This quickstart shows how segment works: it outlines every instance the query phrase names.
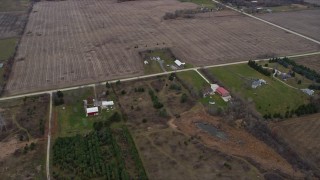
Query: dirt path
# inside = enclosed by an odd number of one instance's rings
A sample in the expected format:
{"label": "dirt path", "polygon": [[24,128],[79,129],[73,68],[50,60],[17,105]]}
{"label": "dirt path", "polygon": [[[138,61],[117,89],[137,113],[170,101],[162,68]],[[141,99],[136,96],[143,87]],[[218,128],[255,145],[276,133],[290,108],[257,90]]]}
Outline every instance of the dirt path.
{"label": "dirt path", "polygon": [[52,93],[50,93],[50,97],[49,112],[49,120],[48,124],[49,122],[48,135],[47,150],[46,162],[46,166],[47,180],[50,180],[50,168],[49,170],[50,162],[50,149],[51,133],[51,128],[52,112]]}
{"label": "dirt path", "polygon": [[13,116],[13,121],[19,129],[25,131],[28,137],[28,140],[31,140],[32,138],[33,137],[29,134],[28,130],[21,126],[16,120],[15,113]]}
{"label": "dirt path", "polygon": [[19,141],[15,138],[11,138],[9,141],[4,143],[0,142],[0,160],[7,157],[12,154],[18,149],[25,147],[26,144],[31,144],[32,142],[36,143],[38,140],[39,139],[34,139],[27,142],[21,141]]}

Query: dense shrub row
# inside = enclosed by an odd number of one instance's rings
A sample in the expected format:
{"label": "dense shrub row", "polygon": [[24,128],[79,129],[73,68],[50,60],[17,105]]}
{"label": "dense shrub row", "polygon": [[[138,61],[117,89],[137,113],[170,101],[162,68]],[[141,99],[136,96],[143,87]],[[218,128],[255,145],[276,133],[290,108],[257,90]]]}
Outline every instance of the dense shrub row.
{"label": "dense shrub row", "polygon": [[271,74],[271,73],[268,69],[264,68],[260,65],[258,65],[255,61],[249,60],[248,65],[252,68],[265,75],[266,76],[270,76]]}
{"label": "dense shrub row", "polygon": [[154,90],[153,92],[150,88],[149,93],[149,94],[153,103],[153,107],[157,109],[161,109],[163,106],[163,104],[159,102],[158,97],[155,95]]}

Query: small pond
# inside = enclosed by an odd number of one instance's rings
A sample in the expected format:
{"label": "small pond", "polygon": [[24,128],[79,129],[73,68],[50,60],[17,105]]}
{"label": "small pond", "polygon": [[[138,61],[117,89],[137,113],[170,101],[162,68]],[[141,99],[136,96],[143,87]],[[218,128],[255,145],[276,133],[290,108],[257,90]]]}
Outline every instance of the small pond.
{"label": "small pond", "polygon": [[198,128],[207,132],[211,135],[219,138],[225,140],[227,140],[227,136],[226,133],[207,123],[200,122],[196,122],[198,123],[195,123]]}

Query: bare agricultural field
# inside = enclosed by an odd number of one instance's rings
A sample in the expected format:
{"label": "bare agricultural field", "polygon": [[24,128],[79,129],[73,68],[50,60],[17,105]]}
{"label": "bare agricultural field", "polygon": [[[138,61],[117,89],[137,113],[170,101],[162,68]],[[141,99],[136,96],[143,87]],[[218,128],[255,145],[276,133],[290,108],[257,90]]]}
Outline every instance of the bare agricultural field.
{"label": "bare agricultural field", "polygon": [[289,144],[293,151],[298,153],[305,161],[312,165],[315,170],[316,170],[319,175],[320,171],[320,157],[319,153],[320,149],[320,133],[319,129],[320,125],[320,113],[303,117],[295,118],[285,121],[277,123],[271,124],[272,129],[275,134],[281,138],[284,138],[285,142]]}
{"label": "bare agricultural field", "polygon": [[305,57],[293,58],[293,60],[294,60],[298,63],[316,71],[320,73],[320,55],[315,55],[311,56],[307,56]]}
{"label": "bare agricultural field", "polygon": [[320,1],[318,0],[304,0],[305,2],[313,4],[320,5]]}
{"label": "bare agricultural field", "polygon": [[15,37],[21,35],[23,30],[23,27],[26,22],[27,18],[27,13],[25,12],[12,12],[8,13],[0,13],[0,39],[11,37]]}
{"label": "bare agricultural field", "polygon": [[12,75],[7,86],[7,93],[11,94],[76,85],[143,74],[142,61],[137,52],[151,49],[169,47],[176,57],[188,63],[198,66],[238,61],[250,58],[255,58],[273,55],[284,55],[318,51],[320,46],[291,34],[250,18],[228,10],[199,15],[192,19],[162,20],[163,15],[167,12],[173,12],[178,9],[188,9],[195,8],[196,4],[188,3],[181,3],[175,0],[155,1],[146,0],[117,3],[113,0],[104,1],[100,0],[69,0],[67,1],[51,2],[47,1],[36,3],[30,16],[28,25],[19,47],[18,54],[16,58]]}
{"label": "bare agricultural field", "polygon": [[320,9],[315,9],[317,10],[311,10],[295,11],[287,12],[271,13],[260,15],[258,16],[261,18],[279,25],[294,31],[310,37],[315,39],[319,41],[320,39],[320,35],[319,31],[320,27]]}

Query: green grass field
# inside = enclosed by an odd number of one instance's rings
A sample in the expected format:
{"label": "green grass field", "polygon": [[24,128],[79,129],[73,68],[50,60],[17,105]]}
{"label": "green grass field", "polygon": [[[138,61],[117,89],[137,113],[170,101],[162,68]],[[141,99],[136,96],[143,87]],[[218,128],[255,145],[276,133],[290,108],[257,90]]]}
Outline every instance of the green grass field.
{"label": "green grass field", "polygon": [[211,95],[204,98],[201,98],[200,101],[203,105],[208,105],[210,101],[211,103],[212,101],[216,103],[214,104],[217,105],[217,106],[222,108],[223,109],[227,107],[227,102],[226,102],[217,94],[213,94],[215,95]]}
{"label": "green grass field", "polygon": [[86,117],[83,101],[84,100],[90,97],[94,97],[93,88],[85,88],[87,89],[82,89],[63,92],[64,94],[65,104],[55,107],[58,120],[58,132],[59,136],[71,136],[77,134],[82,134],[88,132],[92,130],[93,124],[96,121],[101,121],[106,120],[117,110],[111,110],[107,111],[106,109],[102,110],[99,109],[99,116]]}
{"label": "green grass field", "polygon": [[215,7],[215,3],[214,3],[210,0],[180,0],[178,1],[185,2],[189,2],[202,6],[210,8],[214,8]]}
{"label": "green grass field", "polygon": [[30,1],[28,0],[1,0],[0,3],[0,12],[17,11],[23,11],[27,10],[28,6],[29,8]]}
{"label": "green grass field", "polygon": [[147,65],[144,64],[143,67],[144,65],[144,74],[150,74],[159,73],[163,72],[163,71],[160,66],[158,62],[149,60]]}
{"label": "green grass field", "polygon": [[200,91],[204,89],[205,88],[211,86],[195,71],[191,71],[192,70],[188,71],[182,72],[177,73],[177,76],[182,80],[188,84],[192,85],[197,91]]}
{"label": "green grass field", "polygon": [[[254,102],[257,109],[262,115],[270,113],[279,113],[284,114],[288,110],[295,109],[300,105],[308,102],[308,97],[300,91],[291,88],[272,78],[263,75],[251,68],[246,64],[242,64],[238,65],[219,67],[209,69],[211,73],[219,79],[231,92],[236,93],[241,95],[248,100]],[[248,83],[251,79],[255,79],[260,78],[266,80],[268,84],[263,86],[256,89],[252,89]]]}
{"label": "green grass field", "polygon": [[4,39],[0,40],[0,62],[6,60],[14,53],[16,44],[18,39],[16,38],[7,38],[9,39]]}

